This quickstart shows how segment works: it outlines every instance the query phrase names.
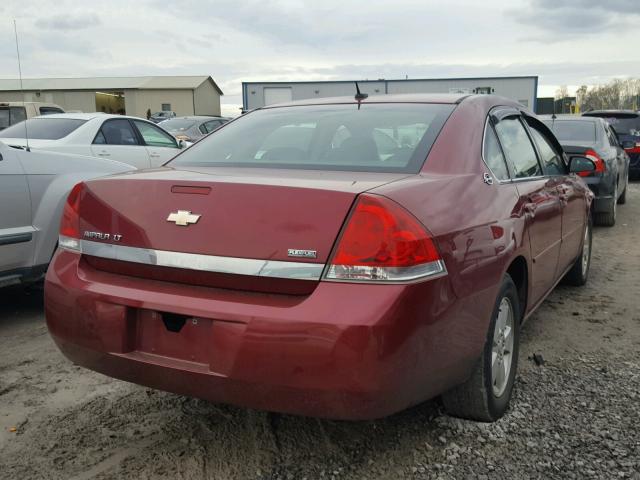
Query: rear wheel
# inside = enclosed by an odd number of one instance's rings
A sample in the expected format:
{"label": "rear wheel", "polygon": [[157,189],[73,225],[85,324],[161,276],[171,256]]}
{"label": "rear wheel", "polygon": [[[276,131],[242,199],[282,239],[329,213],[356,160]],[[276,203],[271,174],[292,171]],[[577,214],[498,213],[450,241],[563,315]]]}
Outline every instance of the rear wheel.
{"label": "rear wheel", "polygon": [[624,190],[620,196],[617,201],[618,204],[622,205],[626,203],[626,197],[628,185],[628,177],[625,182],[624,189]]}
{"label": "rear wheel", "polygon": [[617,194],[618,190],[617,185],[614,187],[613,200],[610,207],[608,212],[595,212],[594,215],[595,224],[602,226],[614,226],[616,222],[617,212]]}
{"label": "rear wheel", "polygon": [[517,366],[520,323],[521,316],[517,289],[511,278],[507,273],[504,278],[494,307],[493,314],[482,355],[470,379],[466,382],[443,394],[442,398],[445,408],[450,415],[469,419],[489,422],[497,420],[505,413],[511,397]]}
{"label": "rear wheel", "polygon": [[589,218],[585,230],[581,254],[576,260],[572,268],[566,275],[564,279],[564,282],[570,285],[579,286],[586,284],[590,268],[591,252],[592,248],[592,225]]}

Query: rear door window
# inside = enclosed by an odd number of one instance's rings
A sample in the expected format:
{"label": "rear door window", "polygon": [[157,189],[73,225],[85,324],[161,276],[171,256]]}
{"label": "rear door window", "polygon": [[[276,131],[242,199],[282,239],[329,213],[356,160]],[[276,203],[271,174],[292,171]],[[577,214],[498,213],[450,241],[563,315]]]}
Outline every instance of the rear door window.
{"label": "rear door window", "polygon": [[114,120],[108,120],[104,122],[100,130],[97,134],[94,140],[93,144],[122,145],[126,145],[130,146],[139,144],[137,137],[130,123],[127,119],[118,119]]}
{"label": "rear door window", "polygon": [[211,132],[219,127],[222,123],[220,120],[214,120],[205,123],[201,125],[200,129],[202,133],[206,134]]}
{"label": "rear door window", "polygon": [[524,178],[542,176],[542,170],[537,158],[536,152],[524,126],[519,117],[514,116],[503,119],[495,125],[495,129],[508,160],[511,164],[515,173],[515,178]]}
{"label": "rear door window", "polygon": [[146,145],[157,147],[170,147],[177,148],[177,143],[174,137],[152,124],[144,121],[134,120],[134,123],[138,129]]}
{"label": "rear door window", "polygon": [[485,162],[495,177],[500,180],[509,180],[509,174],[505,158],[493,128],[491,125],[487,125],[485,132],[485,136],[483,144],[483,157]]}

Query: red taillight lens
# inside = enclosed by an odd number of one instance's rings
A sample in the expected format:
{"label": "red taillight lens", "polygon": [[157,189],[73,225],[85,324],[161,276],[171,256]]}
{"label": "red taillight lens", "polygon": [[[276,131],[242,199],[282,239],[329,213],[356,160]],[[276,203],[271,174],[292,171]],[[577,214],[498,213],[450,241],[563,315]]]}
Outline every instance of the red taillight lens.
{"label": "red taillight lens", "polygon": [[79,225],[79,206],[81,194],[85,184],[81,182],[74,186],[68,196],[63,210],[60,229],[60,234],[59,245],[64,248],[75,250],[79,249],[80,230]]}
{"label": "red taillight lens", "polygon": [[336,247],[326,275],[326,279],[345,280],[372,280],[407,281],[445,272],[444,264],[430,234],[422,224],[406,210],[396,203],[384,197],[363,194],[357,201],[349,218]]}
{"label": "red taillight lens", "polygon": [[590,149],[585,152],[584,156],[588,158],[593,161],[596,167],[595,171],[591,172],[580,172],[579,176],[585,177],[597,174],[598,173],[604,173],[606,170],[606,165],[603,159],[593,150]]}

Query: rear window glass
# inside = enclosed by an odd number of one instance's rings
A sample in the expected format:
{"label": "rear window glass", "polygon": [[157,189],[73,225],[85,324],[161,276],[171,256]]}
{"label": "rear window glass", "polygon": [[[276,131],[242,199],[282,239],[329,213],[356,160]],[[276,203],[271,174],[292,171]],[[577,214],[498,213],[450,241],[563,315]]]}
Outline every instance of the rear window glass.
{"label": "rear window glass", "polygon": [[639,137],[640,135],[640,117],[635,116],[613,117],[602,116],[612,127],[618,135],[631,135]]}
{"label": "rear window glass", "polygon": [[183,119],[170,119],[162,122],[162,126],[165,130],[174,131],[182,130],[183,131],[192,127],[197,123],[193,120]]}
{"label": "rear window glass", "polygon": [[85,120],[56,118],[35,118],[27,120],[0,131],[0,138],[25,138],[28,130],[28,138],[39,139],[56,140],[65,137],[86,122]]}
{"label": "rear window glass", "polygon": [[556,119],[555,121],[549,120],[545,120],[544,122],[553,132],[559,141],[577,141],[596,142],[596,127],[594,121],[564,120],[560,120]]}
{"label": "rear window glass", "polygon": [[343,104],[339,105],[321,105],[272,108],[251,112],[215,132],[179,155],[171,164],[176,165],[226,166],[243,167],[396,172],[417,172],[421,167],[434,141],[448,117],[454,109],[454,105],[426,104]]}

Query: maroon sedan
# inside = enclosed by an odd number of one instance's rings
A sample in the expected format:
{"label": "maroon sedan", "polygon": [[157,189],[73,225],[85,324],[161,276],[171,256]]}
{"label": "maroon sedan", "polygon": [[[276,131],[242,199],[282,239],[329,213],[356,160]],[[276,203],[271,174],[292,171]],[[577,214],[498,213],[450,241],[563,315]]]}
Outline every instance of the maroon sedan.
{"label": "maroon sedan", "polygon": [[575,172],[595,169],[592,161],[578,156],[569,163],[553,134],[532,114],[513,101],[494,96],[392,95],[379,97],[314,100],[259,109],[229,123],[178,156],[164,168],[124,174],[77,184],[67,201],[57,250],[46,278],[46,318],[51,335],[64,354],[74,362],[113,377],[185,395],[261,409],[340,419],[367,419],[385,416],[439,395],[450,414],[486,421],[498,419],[508,407],[516,372],[520,326],[561,279],[580,286],[587,280],[591,251],[590,192]]}

